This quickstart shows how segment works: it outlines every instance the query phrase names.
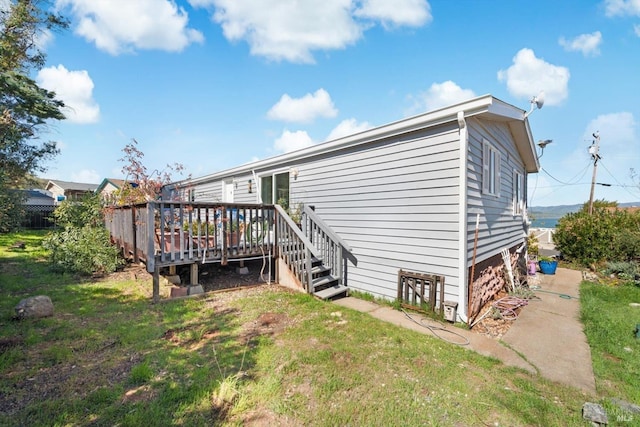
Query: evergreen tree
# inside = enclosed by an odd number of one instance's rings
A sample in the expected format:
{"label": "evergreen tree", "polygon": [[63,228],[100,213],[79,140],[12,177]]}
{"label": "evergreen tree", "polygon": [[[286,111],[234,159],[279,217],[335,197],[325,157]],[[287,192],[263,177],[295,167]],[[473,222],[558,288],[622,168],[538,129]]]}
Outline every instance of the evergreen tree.
{"label": "evergreen tree", "polygon": [[45,55],[38,45],[38,41],[45,32],[65,29],[68,25],[65,19],[58,15],[49,11],[49,2],[42,0],[14,0],[0,4],[0,202],[4,205],[0,212],[0,233],[15,227],[17,216],[21,215],[19,208],[21,201],[19,194],[10,190],[21,187],[32,173],[44,171],[43,162],[59,153],[54,141],[40,141],[40,135],[46,130],[48,120],[63,120],[64,116],[62,112],[63,102],[55,99],[55,94],[42,88],[30,77],[30,73],[42,68],[45,62]]}

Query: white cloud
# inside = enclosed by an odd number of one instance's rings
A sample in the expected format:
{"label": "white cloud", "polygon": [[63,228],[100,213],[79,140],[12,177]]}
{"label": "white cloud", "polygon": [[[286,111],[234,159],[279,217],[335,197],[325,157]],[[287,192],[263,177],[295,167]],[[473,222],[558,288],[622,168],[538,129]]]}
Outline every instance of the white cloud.
{"label": "white cloud", "polygon": [[38,73],[37,80],[39,84],[45,89],[56,92],[56,98],[63,101],[66,106],[64,113],[66,117],[70,122],[77,123],[94,123],[99,120],[100,110],[98,105],[93,98],[92,92],[94,87],[94,83],[86,70],[74,71],[69,71],[63,65],[59,65],[41,69]]}
{"label": "white cloud", "polygon": [[100,184],[103,179],[97,171],[88,169],[85,169],[78,172],[71,173],[71,181],[74,182],[87,183]]}
{"label": "white cloud", "polygon": [[568,51],[576,51],[580,52],[585,56],[596,56],[600,54],[600,46],[602,42],[602,35],[600,31],[597,31],[590,34],[582,34],[572,39],[568,40],[563,37],[559,38],[559,44],[564,47]]}
{"label": "white cloud", "polygon": [[328,92],[323,89],[318,89],[314,94],[308,93],[300,98],[292,98],[287,94],[282,95],[281,99],[268,111],[267,116],[273,120],[279,120],[287,122],[307,123],[312,121],[317,117],[335,117],[338,112],[334,105]]}
{"label": "white cloud", "polygon": [[545,105],[560,105],[568,96],[568,85],[570,73],[568,68],[551,64],[546,62],[542,59],[536,57],[534,51],[527,48],[522,48],[513,59],[513,64],[506,70],[502,70],[498,71],[498,80],[506,82],[509,93],[515,97],[530,98],[544,89],[545,95]]}
{"label": "white cloud", "polygon": [[346,136],[352,135],[366,130],[372,128],[371,124],[367,122],[358,122],[353,118],[349,118],[351,119],[346,119],[341,122],[331,131],[326,140],[329,141],[337,139]]}
{"label": "white cloud", "polygon": [[204,40],[202,33],[198,31],[187,27],[188,15],[183,8],[178,8],[174,1],[169,0],[57,0],[56,4],[59,9],[70,7],[77,21],[75,32],[89,41],[95,43],[98,48],[114,55],[139,49],[154,49],[170,51],[180,51],[193,42],[200,42]]}
{"label": "white cloud", "polygon": [[[598,131],[600,135],[599,152],[601,159],[598,163],[596,182],[610,184],[611,187],[595,186],[595,198],[622,202],[640,200],[640,190],[632,184],[630,170],[640,164],[640,147],[637,143],[639,137],[637,124],[632,114],[628,112],[619,112],[600,115],[590,121],[585,127],[581,138],[576,138],[577,142],[571,147],[562,147],[569,141],[559,141],[547,147],[541,160],[544,170],[539,173],[537,178],[529,178],[529,194],[534,196],[533,205],[543,206],[583,203],[588,199],[593,168],[593,160],[588,150],[594,139],[593,134]],[[532,192],[533,188],[537,188],[534,194]]]}
{"label": "white cloud", "polygon": [[392,3],[382,0],[262,0],[258,2],[251,0],[189,0],[193,7],[214,7],[213,20],[222,26],[224,36],[231,41],[246,41],[250,47],[251,54],[261,56],[278,61],[282,60],[301,63],[314,63],[313,51],[343,49],[357,42],[362,36],[364,31],[377,23],[381,23],[384,27],[397,26],[409,26],[414,27],[426,24],[431,21],[430,6],[425,0],[400,0]]}
{"label": "white cloud", "polygon": [[610,17],[617,16],[640,16],[640,1],[636,0],[605,0],[605,12],[606,16]]}
{"label": "white cloud", "polygon": [[314,144],[313,141],[306,131],[296,131],[292,132],[285,129],[280,137],[275,140],[274,144],[274,148],[277,152],[286,153],[308,147]]}
{"label": "white cloud", "polygon": [[409,112],[411,114],[428,111],[458,103],[475,97],[476,95],[471,89],[463,89],[451,80],[440,83],[433,83],[427,91],[414,97],[415,103]]}
{"label": "white cloud", "polygon": [[38,49],[45,51],[47,47],[51,44],[54,38],[52,31],[46,29],[39,31],[36,35],[35,44]]}
{"label": "white cloud", "polygon": [[381,21],[384,27],[397,26],[405,26],[418,27],[423,25],[432,21],[432,17],[429,3],[424,0],[396,0],[392,2],[387,0],[363,0],[360,8],[356,9],[354,15],[358,17]]}

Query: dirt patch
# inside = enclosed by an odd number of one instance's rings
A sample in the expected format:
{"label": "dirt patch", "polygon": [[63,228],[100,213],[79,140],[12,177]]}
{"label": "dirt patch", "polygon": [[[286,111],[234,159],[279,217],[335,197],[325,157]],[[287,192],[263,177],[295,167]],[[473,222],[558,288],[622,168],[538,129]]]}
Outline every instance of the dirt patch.
{"label": "dirt patch", "polygon": [[244,332],[241,334],[241,338],[244,342],[249,343],[255,338],[259,336],[275,336],[281,333],[288,326],[292,323],[289,317],[283,313],[278,313],[268,312],[260,315],[255,321],[245,324],[243,328]]}
{"label": "dirt patch", "polygon": [[[247,274],[240,274],[237,270],[239,267],[239,263],[235,262],[224,266],[219,264],[207,264],[199,266],[199,280],[205,291],[206,292],[226,289],[230,289],[266,283],[268,280],[268,263],[264,265],[264,271],[262,260],[253,260],[244,262],[244,267],[248,270]],[[188,283],[189,278],[187,273],[181,272],[181,278],[184,283]]]}
{"label": "dirt patch", "polygon": [[145,264],[139,264],[127,263],[124,268],[108,275],[94,278],[95,282],[120,281],[133,280],[131,281],[145,280],[151,278],[151,274],[147,272]]}
{"label": "dirt patch", "polygon": [[[65,396],[84,397],[102,387],[109,387],[116,383],[124,382],[128,377],[132,367],[139,362],[140,356],[136,354],[121,357],[115,361],[112,352],[106,351],[86,356],[84,363],[78,365],[63,363],[39,369],[31,375],[25,375],[25,372],[17,371],[12,372],[5,378],[11,385],[0,393],[0,413],[11,415],[21,410],[32,403]],[[26,366],[27,371],[30,366]]]}
{"label": "dirt patch", "polygon": [[23,344],[24,340],[21,336],[14,336],[12,337],[0,338],[0,354],[1,354],[10,349],[14,347],[16,347],[22,344]]}
{"label": "dirt patch", "polygon": [[126,391],[123,396],[122,401],[123,404],[143,402],[149,401],[154,399],[157,393],[148,385],[143,385]]}

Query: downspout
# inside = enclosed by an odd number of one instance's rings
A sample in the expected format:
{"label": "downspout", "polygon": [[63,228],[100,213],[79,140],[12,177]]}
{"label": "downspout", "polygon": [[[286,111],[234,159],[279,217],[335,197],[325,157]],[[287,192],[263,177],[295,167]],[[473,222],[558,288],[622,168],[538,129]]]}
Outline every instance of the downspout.
{"label": "downspout", "polygon": [[467,177],[468,149],[468,129],[464,115],[464,111],[459,111],[457,117],[460,141],[459,146],[459,197],[460,201],[459,206],[459,225],[458,250],[459,254],[458,259],[459,283],[458,300],[458,307],[457,314],[461,321],[466,323],[468,316],[468,309],[467,305],[468,297],[469,284],[467,263],[468,245],[468,226],[467,221],[468,199]]}
{"label": "downspout", "polygon": [[255,183],[256,193],[256,201],[259,203],[261,203],[261,189],[260,189],[256,174],[254,169],[251,170],[253,178],[253,179]]}

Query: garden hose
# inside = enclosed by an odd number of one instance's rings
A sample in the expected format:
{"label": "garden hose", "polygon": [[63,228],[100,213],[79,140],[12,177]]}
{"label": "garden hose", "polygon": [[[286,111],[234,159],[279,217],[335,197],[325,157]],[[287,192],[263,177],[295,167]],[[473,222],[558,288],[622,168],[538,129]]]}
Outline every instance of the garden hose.
{"label": "garden hose", "polygon": [[561,298],[566,299],[574,299],[579,300],[579,297],[572,296],[567,294],[546,290],[541,289],[539,286],[532,286],[530,289],[536,292],[540,292],[552,294],[557,295]]}
{"label": "garden hose", "polygon": [[[419,322],[403,309],[401,310],[407,318],[418,325],[430,330],[433,335],[438,338],[446,342],[457,345],[469,345],[470,343],[469,339],[462,335],[445,327],[441,327],[430,325],[425,324],[424,321],[426,319],[421,319]],[[447,339],[440,335],[438,331],[440,331],[440,333],[445,332],[451,334],[460,338],[464,341],[458,342]]]}

